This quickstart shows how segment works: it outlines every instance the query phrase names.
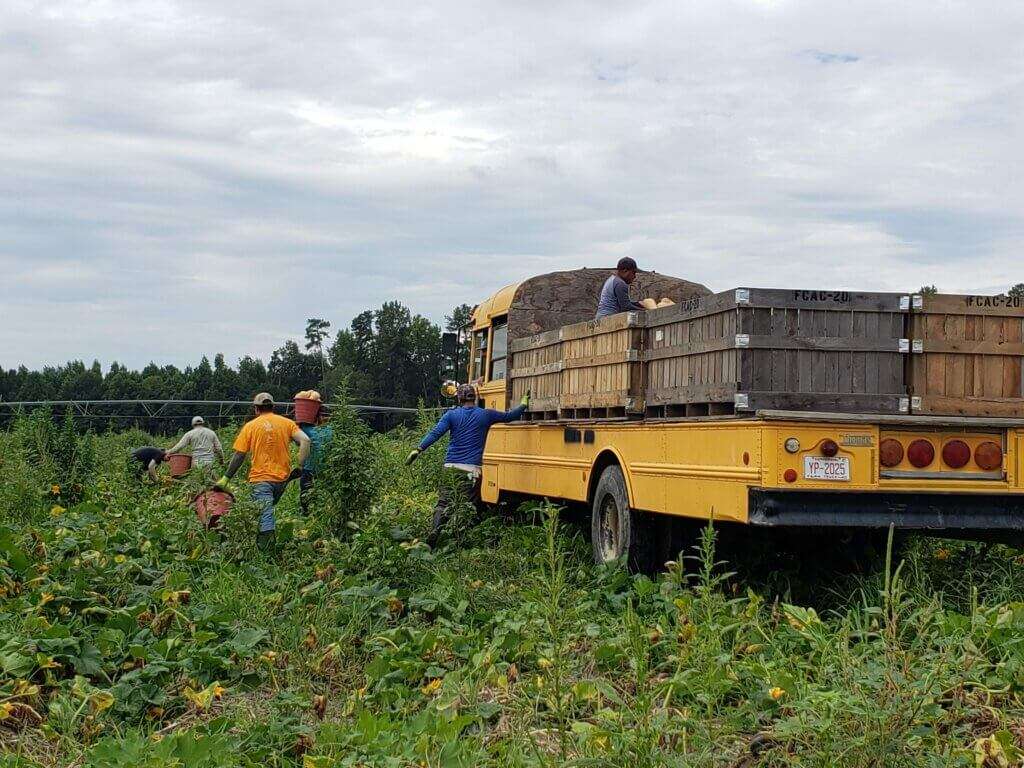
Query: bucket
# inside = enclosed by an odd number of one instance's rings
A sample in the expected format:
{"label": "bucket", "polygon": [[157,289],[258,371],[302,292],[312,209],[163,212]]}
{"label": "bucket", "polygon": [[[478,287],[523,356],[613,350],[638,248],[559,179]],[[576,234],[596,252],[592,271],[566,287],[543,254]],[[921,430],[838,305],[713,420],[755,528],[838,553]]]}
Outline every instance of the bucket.
{"label": "bucket", "polygon": [[299,423],[315,424],[322,405],[322,401],[302,398],[296,398],[294,401],[294,420]]}
{"label": "bucket", "polygon": [[234,496],[229,492],[212,489],[198,494],[195,498],[193,503],[198,519],[205,527],[211,528],[219,526],[220,518],[229,511],[234,501]]}
{"label": "bucket", "polygon": [[179,477],[183,476],[190,470],[192,462],[192,457],[187,454],[175,453],[167,455],[167,461],[169,465],[170,473],[172,477]]}

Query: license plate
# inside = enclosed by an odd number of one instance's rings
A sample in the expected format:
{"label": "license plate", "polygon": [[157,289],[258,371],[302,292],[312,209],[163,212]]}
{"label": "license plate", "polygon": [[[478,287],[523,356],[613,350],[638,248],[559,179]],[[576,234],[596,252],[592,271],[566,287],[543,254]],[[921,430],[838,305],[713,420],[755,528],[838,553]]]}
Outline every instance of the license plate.
{"label": "license plate", "polygon": [[804,479],[832,481],[850,481],[850,460],[846,457],[824,457],[804,456]]}

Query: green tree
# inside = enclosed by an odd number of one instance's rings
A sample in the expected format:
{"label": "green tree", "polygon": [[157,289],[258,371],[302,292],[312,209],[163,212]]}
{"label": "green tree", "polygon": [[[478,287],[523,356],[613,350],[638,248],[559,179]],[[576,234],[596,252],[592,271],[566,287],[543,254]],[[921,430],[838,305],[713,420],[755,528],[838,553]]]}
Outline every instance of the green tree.
{"label": "green tree", "polygon": [[933,284],[931,285],[925,285],[920,288],[917,293],[924,296],[928,296],[935,295],[939,292],[937,287]]}
{"label": "green tree", "polygon": [[305,348],[307,352],[315,351],[320,367],[320,388],[324,390],[327,376],[327,367],[323,349],[323,342],[327,338],[331,323],[326,320],[318,318],[309,318],[307,322],[305,332],[306,343]]}
{"label": "green tree", "polygon": [[467,375],[470,352],[471,328],[473,306],[464,303],[455,307],[450,314],[445,316],[445,331],[458,334],[458,341],[457,354],[454,363],[456,380],[463,380]]}
{"label": "green tree", "polygon": [[1008,294],[1009,296],[1017,298],[1024,298],[1024,283],[1017,283],[1009,289]]}

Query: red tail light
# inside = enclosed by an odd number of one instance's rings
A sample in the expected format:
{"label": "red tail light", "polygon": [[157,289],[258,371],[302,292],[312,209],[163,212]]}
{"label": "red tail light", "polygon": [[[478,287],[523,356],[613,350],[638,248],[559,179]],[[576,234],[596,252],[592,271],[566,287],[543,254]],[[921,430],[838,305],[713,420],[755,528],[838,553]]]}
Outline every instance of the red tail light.
{"label": "red tail light", "polygon": [[993,471],[1001,468],[1002,464],[1003,455],[1001,446],[995,442],[987,441],[978,445],[975,451],[975,463],[982,469],[988,471]]}
{"label": "red tail light", "polygon": [[784,474],[784,478],[787,483],[795,482],[797,478],[797,474],[796,470],[790,468],[785,470]]}
{"label": "red tail light", "polygon": [[820,446],[821,453],[826,457],[833,457],[838,453],[839,447],[837,443],[830,439],[826,439]]}
{"label": "red tail light", "polygon": [[883,467],[894,467],[898,465],[902,462],[904,455],[904,449],[902,445],[898,440],[891,438],[887,438],[881,441],[879,449],[880,462]]}
{"label": "red tail light", "polygon": [[922,439],[918,439],[911,442],[907,450],[907,457],[909,462],[915,467],[920,469],[928,466],[934,461],[935,453],[934,447],[929,441]]}
{"label": "red tail light", "polygon": [[944,445],[942,451],[942,457],[945,464],[952,469],[959,469],[965,466],[971,458],[971,449],[963,440],[951,440]]}

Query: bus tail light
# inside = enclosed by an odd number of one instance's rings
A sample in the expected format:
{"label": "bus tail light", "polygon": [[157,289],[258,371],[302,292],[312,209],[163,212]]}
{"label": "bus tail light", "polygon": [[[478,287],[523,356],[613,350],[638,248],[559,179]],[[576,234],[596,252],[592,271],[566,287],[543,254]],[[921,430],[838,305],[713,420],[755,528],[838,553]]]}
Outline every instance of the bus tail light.
{"label": "bus tail light", "polygon": [[794,483],[797,479],[797,473],[795,469],[790,468],[786,469],[783,476],[785,481],[788,483]]}
{"label": "bus tail light", "polygon": [[833,457],[839,452],[839,446],[834,440],[826,439],[820,446],[821,453],[826,457]]}
{"label": "bus tail light", "polygon": [[952,469],[959,469],[965,466],[971,458],[971,450],[967,443],[958,439],[947,442],[942,449],[942,457],[945,464]]}
{"label": "bus tail light", "polygon": [[993,471],[1000,469],[1002,465],[1003,455],[1001,445],[991,441],[987,441],[979,444],[975,450],[974,458],[976,463],[982,470]]}
{"label": "bus tail light", "polygon": [[921,469],[928,466],[934,461],[935,453],[935,449],[931,442],[923,439],[916,439],[909,444],[907,451],[907,460],[916,468]]}
{"label": "bus tail light", "polygon": [[893,438],[887,438],[881,441],[879,449],[879,460],[882,466],[889,468],[897,466],[903,461],[904,455],[904,449],[902,444],[897,440]]}

